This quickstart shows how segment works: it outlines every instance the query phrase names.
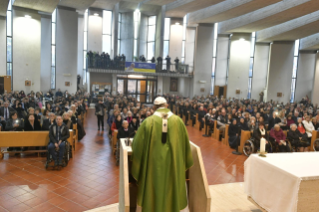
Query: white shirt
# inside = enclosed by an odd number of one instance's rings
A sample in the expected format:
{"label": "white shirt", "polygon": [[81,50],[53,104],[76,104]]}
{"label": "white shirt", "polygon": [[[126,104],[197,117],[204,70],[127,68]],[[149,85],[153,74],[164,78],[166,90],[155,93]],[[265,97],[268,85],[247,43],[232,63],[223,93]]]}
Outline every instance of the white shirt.
{"label": "white shirt", "polygon": [[311,121],[307,122],[306,120],[303,120],[303,123],[308,137],[312,137],[312,131],[316,130],[315,129]]}

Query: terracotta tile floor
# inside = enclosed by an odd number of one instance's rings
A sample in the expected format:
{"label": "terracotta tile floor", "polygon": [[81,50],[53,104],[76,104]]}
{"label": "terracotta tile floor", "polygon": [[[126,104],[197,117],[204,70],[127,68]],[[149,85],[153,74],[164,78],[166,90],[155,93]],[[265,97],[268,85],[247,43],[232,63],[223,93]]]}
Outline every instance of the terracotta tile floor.
{"label": "terracotta tile floor", "polygon": [[[45,170],[44,165],[47,158],[32,155],[26,156],[9,156],[6,154],[4,159],[0,163],[0,212],[5,211],[48,211],[52,212],[59,211],[83,211],[119,202],[118,201],[119,185],[119,170],[112,155],[107,131],[101,132],[97,132],[97,127],[96,118],[93,110],[89,110],[85,127],[87,133],[83,140],[78,144],[78,149],[73,159],[70,161],[68,166],[60,170]],[[242,182],[244,171],[243,164],[246,159],[245,156],[232,155],[232,150],[221,143],[211,138],[202,137],[203,133],[191,127],[187,127],[191,141],[200,146],[204,160],[209,185],[236,182]]]}

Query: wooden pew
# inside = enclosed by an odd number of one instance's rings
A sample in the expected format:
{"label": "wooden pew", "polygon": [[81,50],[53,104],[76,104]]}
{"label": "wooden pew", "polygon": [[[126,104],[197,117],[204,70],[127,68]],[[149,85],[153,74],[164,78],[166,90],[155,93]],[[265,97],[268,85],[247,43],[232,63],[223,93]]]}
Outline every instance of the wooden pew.
{"label": "wooden pew", "polygon": [[314,151],[314,148],[313,148],[315,140],[318,138],[319,138],[319,132],[315,131],[313,131],[312,134],[311,142],[310,146],[309,151]]}
{"label": "wooden pew", "polygon": [[195,125],[194,125],[196,129],[198,129],[199,131],[200,123],[198,120],[198,112],[196,115]]}
{"label": "wooden pew", "polygon": [[188,123],[187,123],[190,127],[192,123],[192,121],[190,117],[190,113],[188,113]]}
{"label": "wooden pew", "polygon": [[[216,134],[218,129],[217,128],[217,122],[215,119],[214,124],[214,129],[212,135],[212,136],[215,140],[217,136]],[[219,132],[218,131],[218,133],[219,133]],[[218,141],[218,138],[217,139]]]}
{"label": "wooden pew", "polygon": [[112,141],[113,155],[116,151],[117,140],[118,130],[114,130],[113,134]]}
{"label": "wooden pew", "polygon": [[179,115],[180,114],[179,107],[175,107],[177,108],[176,111],[176,115]]}
{"label": "wooden pew", "polygon": [[[5,131],[0,133],[0,150],[1,148],[2,147],[47,147],[49,142],[49,131]],[[47,149],[43,150],[34,150],[16,151],[12,151],[8,152],[6,151],[0,152],[0,159],[4,158],[3,157],[3,153],[38,153],[38,155],[42,152],[47,152]],[[73,146],[75,145],[73,138],[73,130],[69,130],[70,134],[70,137],[66,140],[70,143],[72,150],[72,154],[74,157],[74,150]]]}
{"label": "wooden pew", "polygon": [[246,140],[250,139],[251,137],[251,133],[252,132],[248,131],[241,130],[241,134],[240,145],[238,148],[238,151],[241,153],[243,153],[243,148]]}
{"label": "wooden pew", "polygon": [[173,111],[172,111],[176,116],[176,105],[173,105]]}
{"label": "wooden pew", "polygon": [[78,139],[78,135],[77,124],[73,124],[73,132],[74,146],[73,147],[75,151],[77,148]]}
{"label": "wooden pew", "polygon": [[229,129],[229,125],[227,124],[226,124],[225,129],[225,135],[223,139],[222,137],[222,143],[226,145],[227,146],[229,146],[229,137],[228,133]]}

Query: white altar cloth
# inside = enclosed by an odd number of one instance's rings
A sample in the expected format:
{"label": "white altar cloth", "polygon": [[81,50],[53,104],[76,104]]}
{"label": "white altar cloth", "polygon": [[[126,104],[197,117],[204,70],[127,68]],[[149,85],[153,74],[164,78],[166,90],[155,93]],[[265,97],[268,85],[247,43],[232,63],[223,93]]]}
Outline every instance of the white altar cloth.
{"label": "white altar cloth", "polygon": [[[308,152],[306,153],[279,153],[267,154],[267,157],[259,157],[257,153],[252,155],[245,161],[245,172],[244,176],[245,186],[245,193],[255,201],[259,206],[268,211],[279,212],[293,212],[306,209],[309,211],[317,207],[318,211],[318,202],[313,200],[319,199],[319,192],[318,188],[319,182],[319,153],[315,152]],[[302,192],[301,187],[302,182],[306,182],[302,187]],[[305,198],[307,194],[310,197]],[[317,205],[311,205],[312,203]],[[313,189],[311,186],[313,184]]]}

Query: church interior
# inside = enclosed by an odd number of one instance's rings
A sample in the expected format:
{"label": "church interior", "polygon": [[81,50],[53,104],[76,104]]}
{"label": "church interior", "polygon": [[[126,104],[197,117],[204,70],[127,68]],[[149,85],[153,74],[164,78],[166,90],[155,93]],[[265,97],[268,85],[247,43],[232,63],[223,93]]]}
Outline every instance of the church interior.
{"label": "church interior", "polygon": [[319,2],[313,0],[86,0],[0,0],[0,212],[45,211],[98,212],[281,212],[318,211],[319,185],[319,96],[315,92],[319,87]]}

